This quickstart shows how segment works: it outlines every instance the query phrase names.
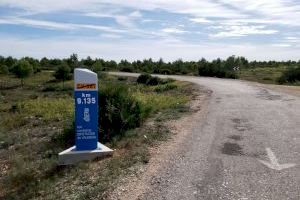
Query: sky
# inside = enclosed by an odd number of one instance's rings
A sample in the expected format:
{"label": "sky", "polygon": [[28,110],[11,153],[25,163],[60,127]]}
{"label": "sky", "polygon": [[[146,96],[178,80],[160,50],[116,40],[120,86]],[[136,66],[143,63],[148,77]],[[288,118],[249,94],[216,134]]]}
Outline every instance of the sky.
{"label": "sky", "polygon": [[131,60],[150,58],[157,60],[161,58],[167,61],[172,61],[177,59],[190,60],[198,60],[203,57],[209,60],[217,58],[225,58],[232,55],[243,56],[251,60],[300,60],[300,0],[160,0],[25,0],[0,0],[0,55],[17,57],[30,56],[38,58],[46,57],[55,58],[63,58],[75,53],[81,58],[88,57],[118,60],[125,59]]}

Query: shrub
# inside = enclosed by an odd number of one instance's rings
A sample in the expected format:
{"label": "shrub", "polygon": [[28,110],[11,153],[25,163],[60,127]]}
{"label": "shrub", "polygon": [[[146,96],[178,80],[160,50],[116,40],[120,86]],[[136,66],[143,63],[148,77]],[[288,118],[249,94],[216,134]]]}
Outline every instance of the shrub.
{"label": "shrub", "polygon": [[231,70],[226,70],[224,67],[220,66],[214,66],[214,65],[210,63],[207,63],[204,65],[199,66],[198,70],[198,74],[201,76],[213,77],[224,78],[233,78],[233,79],[237,78],[237,75],[235,71]]}
{"label": "shrub", "polygon": [[33,72],[33,68],[30,64],[29,62],[24,59],[22,59],[18,61],[13,67],[13,71],[12,71],[17,77],[21,79],[21,85],[23,88],[24,82],[24,78],[26,78]]}
{"label": "shrub", "polygon": [[159,73],[167,75],[170,75],[171,73],[172,72],[168,69],[163,69],[159,70]]}
{"label": "shrub", "polygon": [[147,83],[151,77],[151,75],[149,74],[141,74],[137,79],[137,83],[143,84],[147,84]]}
{"label": "shrub", "polygon": [[160,78],[156,77],[153,77],[149,74],[141,74],[137,79],[137,83],[143,84],[150,85],[154,86],[159,84],[163,82]]}
{"label": "shrub", "polygon": [[8,74],[9,72],[9,70],[7,66],[6,65],[2,65],[1,67],[0,65],[0,74]]}
{"label": "shrub", "polygon": [[162,92],[174,89],[178,88],[177,87],[177,85],[171,84],[165,84],[163,85],[159,85],[154,89],[156,93],[157,92]]}
{"label": "shrub", "polygon": [[53,75],[57,80],[61,80],[63,82],[63,86],[64,88],[64,83],[66,80],[70,80],[72,78],[71,73],[71,68],[65,63],[63,63],[63,64],[59,66]]}
{"label": "shrub", "polygon": [[282,73],[281,77],[278,78],[277,82],[281,84],[288,83],[294,83],[298,81],[300,81],[300,66],[296,67],[293,67],[288,69]]}
{"label": "shrub", "polygon": [[141,104],[131,96],[129,92],[127,87],[121,84],[115,84],[102,86],[99,90],[99,140],[105,142],[110,141],[114,136],[119,135],[124,135],[125,131],[139,126],[143,120],[146,116],[145,114],[146,110],[142,108]]}
{"label": "shrub", "polygon": [[156,77],[151,77],[146,84],[149,85],[155,86],[156,85],[160,84],[160,78]]}
{"label": "shrub", "polygon": [[118,80],[121,81],[127,81],[128,79],[128,77],[118,77]]}
{"label": "shrub", "polygon": [[125,67],[121,67],[120,70],[122,72],[133,72],[134,71],[131,67],[127,66],[129,67],[126,66]]}

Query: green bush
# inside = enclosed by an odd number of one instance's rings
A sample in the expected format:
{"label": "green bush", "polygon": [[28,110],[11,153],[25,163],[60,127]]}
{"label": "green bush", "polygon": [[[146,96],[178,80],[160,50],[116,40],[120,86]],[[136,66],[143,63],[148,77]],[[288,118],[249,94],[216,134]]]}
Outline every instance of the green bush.
{"label": "green bush", "polygon": [[156,85],[163,83],[163,82],[160,78],[156,77],[153,77],[149,74],[141,74],[137,79],[137,83],[149,85],[155,86]]}
{"label": "green bush", "polygon": [[71,68],[65,63],[63,63],[63,64],[59,66],[53,75],[57,80],[59,80],[63,81],[63,83],[67,80],[71,80],[72,78],[71,72]]}
{"label": "green bush", "polygon": [[162,69],[158,71],[158,72],[162,74],[169,75],[173,73],[168,69]]}
{"label": "green bush", "polygon": [[161,80],[160,78],[156,77],[151,77],[146,84],[149,85],[155,86],[156,85],[160,84]]}
{"label": "green bush", "polygon": [[9,70],[7,66],[6,65],[2,65],[1,67],[0,65],[0,74],[8,74],[9,72]]}
{"label": "green bush", "polygon": [[281,77],[279,77],[277,81],[279,84],[290,83],[294,83],[298,81],[300,81],[300,66],[296,67],[293,67],[288,69],[282,73]]}
{"label": "green bush", "polygon": [[143,108],[141,104],[131,96],[127,86],[120,84],[115,83],[115,84],[102,86],[99,90],[99,140],[103,142],[109,141],[115,136],[124,134],[126,130],[132,129],[139,126],[143,120],[147,115],[147,110]]}
{"label": "green bush", "polygon": [[30,64],[29,62],[24,59],[19,60],[13,67],[13,70],[12,71],[16,76],[17,77],[21,79],[21,85],[23,88],[24,83],[24,79],[28,77],[32,74],[33,70],[33,68]]}
{"label": "green bush", "polygon": [[211,77],[226,78],[231,78],[233,79],[238,78],[236,72],[232,70],[227,70],[223,67],[219,66],[214,66],[214,65],[210,63],[207,63],[198,67],[198,74],[201,76]]}
{"label": "green bush", "polygon": [[150,80],[148,79],[151,79],[151,75],[149,74],[141,74],[137,79],[137,83],[144,84],[148,84],[146,83]]}
{"label": "green bush", "polygon": [[[112,83],[114,84],[101,85],[98,92],[98,104],[99,116],[98,120],[99,142],[110,142],[115,136],[122,137],[126,131],[135,128],[139,126],[145,118],[149,115],[151,110],[147,107],[138,101],[132,96],[128,90],[128,86],[120,83]],[[74,124],[73,126],[65,130],[63,134],[57,135],[51,139],[60,144],[69,144],[74,143]]]}
{"label": "green bush", "polygon": [[120,70],[122,72],[134,72],[134,71],[131,67],[127,66],[129,67],[125,66],[127,67],[121,67]]}

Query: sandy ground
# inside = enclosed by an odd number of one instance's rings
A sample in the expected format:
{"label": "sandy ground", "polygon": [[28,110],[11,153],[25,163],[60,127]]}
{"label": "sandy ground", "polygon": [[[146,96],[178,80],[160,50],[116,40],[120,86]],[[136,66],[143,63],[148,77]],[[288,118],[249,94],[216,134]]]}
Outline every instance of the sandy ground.
{"label": "sandy ground", "polygon": [[157,147],[150,150],[151,158],[147,165],[139,166],[135,166],[135,172],[122,179],[116,189],[114,189],[109,198],[111,200],[126,200],[143,199],[145,194],[151,187],[154,184],[158,181],[156,176],[161,170],[165,164],[168,165],[170,164],[170,158],[180,154],[181,148],[186,139],[187,134],[192,130],[190,130],[193,126],[193,118],[202,118],[207,111],[207,104],[209,100],[212,92],[202,87],[197,86],[197,94],[189,105],[191,109],[191,113],[177,120],[173,120],[165,123],[169,129],[173,133],[173,137],[168,141],[161,144]]}

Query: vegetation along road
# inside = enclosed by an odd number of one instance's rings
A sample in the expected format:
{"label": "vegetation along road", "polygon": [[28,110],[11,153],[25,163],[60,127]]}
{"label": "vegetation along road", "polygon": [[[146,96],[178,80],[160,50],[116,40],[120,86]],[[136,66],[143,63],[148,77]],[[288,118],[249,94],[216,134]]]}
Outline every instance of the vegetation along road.
{"label": "vegetation along road", "polygon": [[[166,76],[179,80],[192,82],[205,87],[210,91],[204,108],[175,125],[179,131],[177,143],[170,152],[166,146],[167,155],[163,153],[159,154],[149,162],[157,165],[154,169],[150,168],[134,181],[129,184],[117,198],[124,199],[208,199],[291,199],[296,200],[300,199],[300,97],[292,92],[285,93],[283,89],[278,90],[267,88],[262,85],[238,80],[182,76]],[[120,73],[112,73],[118,75],[137,76],[139,74]]]}

